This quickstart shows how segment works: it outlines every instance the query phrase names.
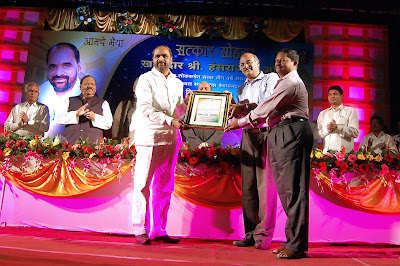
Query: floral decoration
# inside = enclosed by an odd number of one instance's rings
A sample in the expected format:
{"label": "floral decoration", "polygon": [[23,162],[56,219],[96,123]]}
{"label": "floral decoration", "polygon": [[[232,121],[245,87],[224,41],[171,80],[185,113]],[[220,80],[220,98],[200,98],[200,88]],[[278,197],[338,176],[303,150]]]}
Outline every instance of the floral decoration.
{"label": "floral decoration", "polygon": [[136,151],[134,146],[129,147],[129,142],[125,139],[120,142],[112,139],[102,138],[96,143],[89,143],[88,139],[78,141],[74,144],[66,143],[62,143],[59,137],[41,139],[38,135],[22,137],[14,133],[4,135],[0,135],[0,157],[5,158],[22,154],[26,157],[45,158],[54,159],[59,158],[65,160],[69,158],[110,158],[113,162],[118,162],[123,159],[131,159],[135,156]]}
{"label": "floral decoration", "polygon": [[75,21],[76,19],[81,25],[86,26],[92,25],[93,27],[94,21],[97,19],[94,17],[94,13],[95,13],[91,6],[87,5],[89,6],[81,6],[76,9],[77,15],[77,17],[75,17]]}
{"label": "floral decoration", "polygon": [[118,32],[118,33],[129,34],[133,34],[138,31],[139,27],[139,24],[134,21],[134,14],[127,12],[126,13],[120,14],[119,15],[117,18],[116,25]]}
{"label": "floral decoration", "polygon": [[203,30],[204,28],[205,30],[204,35],[208,37],[210,39],[219,39],[225,31],[226,29],[225,19],[223,18],[216,19],[213,17],[208,17],[203,21],[201,22]]}
{"label": "floral decoration", "polygon": [[264,27],[264,20],[263,18],[253,17],[251,18],[249,18],[249,20],[247,24],[246,25],[246,30],[250,33],[257,33],[262,32],[262,31]]}
{"label": "floral decoration", "polygon": [[247,31],[248,33],[247,38],[252,39],[264,39],[267,37],[263,32],[264,27],[265,29],[264,18],[256,17],[250,17],[248,20],[248,21],[245,26],[246,33]]}
{"label": "floral decoration", "polygon": [[194,166],[203,163],[210,165],[219,165],[222,167],[227,167],[239,169],[240,167],[240,148],[231,146],[227,146],[226,148],[220,148],[213,146],[204,147],[196,149],[192,149],[189,145],[184,144],[184,147],[180,149],[178,157],[178,163],[186,163],[189,165]]}
{"label": "floral decoration", "polygon": [[182,30],[177,24],[177,23],[179,19],[167,21],[164,18],[160,17],[159,17],[157,23],[156,21],[156,25],[158,28],[157,33],[158,31],[159,35],[166,36],[168,36],[169,39],[176,38],[180,36],[182,32]]}
{"label": "floral decoration", "polygon": [[367,173],[371,174],[372,173],[377,175],[386,186],[388,178],[396,178],[395,182],[400,183],[400,154],[395,152],[388,152],[380,154],[376,154],[373,152],[361,149],[358,151],[352,151],[346,155],[344,147],[343,146],[341,151],[330,151],[324,154],[320,149],[314,150],[311,154],[311,167],[312,175],[319,180],[319,173],[322,172],[327,173],[331,179],[338,178],[347,187],[347,182],[345,176],[346,173],[353,172],[357,174],[363,180],[365,185],[368,185]]}

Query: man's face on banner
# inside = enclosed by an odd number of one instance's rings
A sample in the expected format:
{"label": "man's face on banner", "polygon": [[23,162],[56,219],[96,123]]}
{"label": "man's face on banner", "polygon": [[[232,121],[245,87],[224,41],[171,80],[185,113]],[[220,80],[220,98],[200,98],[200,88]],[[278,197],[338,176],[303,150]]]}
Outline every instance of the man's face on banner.
{"label": "man's face on banner", "polygon": [[62,46],[55,49],[50,52],[48,60],[47,71],[48,79],[51,84],[56,92],[64,92],[70,90],[74,86],[77,79],[78,73],[80,70],[80,64],[77,63],[73,50],[66,46]]}

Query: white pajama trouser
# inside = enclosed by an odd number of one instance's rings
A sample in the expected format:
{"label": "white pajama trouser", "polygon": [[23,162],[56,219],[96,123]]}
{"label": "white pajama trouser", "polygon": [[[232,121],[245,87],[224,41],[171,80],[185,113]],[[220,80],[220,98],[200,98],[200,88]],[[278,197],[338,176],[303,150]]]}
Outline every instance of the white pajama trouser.
{"label": "white pajama trouser", "polygon": [[171,195],[174,190],[174,172],[177,161],[178,151],[178,145],[174,144],[173,145],[145,146],[136,145],[136,152],[137,150],[134,178],[133,207],[132,210],[132,221],[134,229],[134,234],[138,235],[146,233],[152,238],[166,235],[166,229],[167,215],[170,204]]}

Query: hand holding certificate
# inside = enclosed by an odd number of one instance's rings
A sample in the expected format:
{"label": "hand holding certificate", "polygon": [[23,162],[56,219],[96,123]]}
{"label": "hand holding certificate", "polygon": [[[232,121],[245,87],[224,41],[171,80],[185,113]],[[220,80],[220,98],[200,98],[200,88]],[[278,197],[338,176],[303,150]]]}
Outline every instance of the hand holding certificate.
{"label": "hand holding certificate", "polygon": [[189,101],[188,107],[185,118],[185,123],[189,126],[193,128],[205,128],[219,130],[223,130],[227,123],[228,119],[228,114],[229,106],[232,97],[230,93],[222,92],[213,92],[197,91],[193,91]]}

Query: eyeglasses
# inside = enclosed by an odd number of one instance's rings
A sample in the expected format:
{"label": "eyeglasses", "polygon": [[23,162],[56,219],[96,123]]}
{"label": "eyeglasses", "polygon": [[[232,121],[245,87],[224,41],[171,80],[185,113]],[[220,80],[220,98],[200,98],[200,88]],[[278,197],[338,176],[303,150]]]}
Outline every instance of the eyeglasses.
{"label": "eyeglasses", "polygon": [[245,67],[246,65],[250,65],[256,61],[252,60],[248,60],[244,63],[240,63],[239,65],[240,69]]}
{"label": "eyeglasses", "polygon": [[94,86],[97,84],[94,82],[85,82],[81,85],[86,86],[91,86],[89,85]]}

